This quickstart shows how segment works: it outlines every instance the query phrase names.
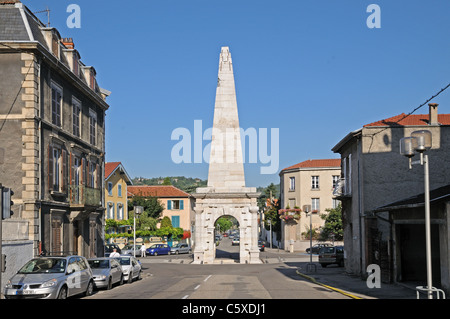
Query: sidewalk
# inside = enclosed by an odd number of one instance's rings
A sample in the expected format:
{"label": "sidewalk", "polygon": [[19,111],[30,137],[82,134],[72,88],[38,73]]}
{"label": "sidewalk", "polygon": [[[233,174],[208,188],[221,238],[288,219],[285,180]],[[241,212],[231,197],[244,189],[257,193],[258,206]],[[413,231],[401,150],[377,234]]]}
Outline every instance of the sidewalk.
{"label": "sidewalk", "polygon": [[415,285],[391,284],[381,283],[381,288],[369,288],[365,280],[358,276],[346,273],[344,267],[340,267],[336,265],[330,265],[324,269],[319,263],[317,254],[312,256],[312,262],[317,267],[308,267],[310,260],[310,255],[305,253],[299,252],[290,253],[276,248],[268,249],[261,254],[261,259],[268,263],[278,263],[282,262],[291,267],[297,267],[297,274],[305,279],[317,284],[339,292],[355,299],[416,299],[416,294]]}

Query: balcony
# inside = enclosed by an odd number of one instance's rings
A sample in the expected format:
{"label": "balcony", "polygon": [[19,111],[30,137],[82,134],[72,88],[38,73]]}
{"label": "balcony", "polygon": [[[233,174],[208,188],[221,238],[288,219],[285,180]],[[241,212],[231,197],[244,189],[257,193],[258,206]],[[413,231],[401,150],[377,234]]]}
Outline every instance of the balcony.
{"label": "balcony", "polygon": [[344,178],[342,178],[337,182],[336,186],[333,191],[333,196],[334,196],[339,199],[341,199],[347,197],[351,197],[351,190],[349,186],[350,184],[348,180]]}
{"label": "balcony", "polygon": [[69,185],[69,200],[70,204],[82,205],[95,206],[101,206],[101,190],[87,187],[82,185],[75,186]]}

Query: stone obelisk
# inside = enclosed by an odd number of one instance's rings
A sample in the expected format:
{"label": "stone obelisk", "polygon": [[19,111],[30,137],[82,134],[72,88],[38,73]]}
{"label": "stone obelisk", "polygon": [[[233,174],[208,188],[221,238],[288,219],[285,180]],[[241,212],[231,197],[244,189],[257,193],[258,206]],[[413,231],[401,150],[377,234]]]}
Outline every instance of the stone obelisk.
{"label": "stone obelisk", "polygon": [[240,132],[233,68],[231,55],[228,47],[221,47],[214,114],[207,187],[197,188],[195,195],[196,200],[195,215],[195,234],[194,263],[212,264],[215,260],[215,222],[220,217],[226,215],[235,217],[239,223],[240,235],[240,244],[239,263],[260,263],[258,243],[258,211],[257,202],[258,194],[255,187],[245,187],[245,180]]}

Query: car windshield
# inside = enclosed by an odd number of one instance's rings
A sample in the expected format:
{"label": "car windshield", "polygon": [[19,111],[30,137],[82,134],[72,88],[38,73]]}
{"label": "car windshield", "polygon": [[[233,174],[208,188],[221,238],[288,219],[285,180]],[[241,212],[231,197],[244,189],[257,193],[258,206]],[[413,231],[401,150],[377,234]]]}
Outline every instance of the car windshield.
{"label": "car windshield", "polygon": [[122,250],[132,250],[133,249],[133,245],[128,245],[124,246]]}
{"label": "car windshield", "polygon": [[118,260],[121,265],[130,265],[130,263],[131,259],[126,257],[118,257],[114,259]]}
{"label": "car windshield", "polygon": [[109,268],[109,261],[107,260],[88,260],[89,264],[92,269],[105,269]]}
{"label": "car windshield", "polygon": [[64,273],[66,268],[66,260],[63,258],[36,258],[38,259],[33,259],[26,263],[18,272],[20,274],[43,273]]}
{"label": "car windshield", "polygon": [[181,244],[177,244],[173,246],[171,247],[173,248],[177,248],[181,247]]}
{"label": "car windshield", "polygon": [[153,249],[156,248],[160,245],[155,244],[150,247],[151,248]]}

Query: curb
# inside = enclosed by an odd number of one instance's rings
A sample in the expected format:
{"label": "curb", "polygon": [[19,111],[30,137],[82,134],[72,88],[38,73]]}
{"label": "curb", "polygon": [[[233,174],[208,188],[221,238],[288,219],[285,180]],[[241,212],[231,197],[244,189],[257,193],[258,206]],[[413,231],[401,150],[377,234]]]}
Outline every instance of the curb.
{"label": "curb", "polygon": [[365,299],[354,295],[339,289],[334,287],[329,286],[319,282],[314,278],[306,275],[296,270],[296,272],[298,275],[307,279],[314,283],[319,285],[337,292],[349,297],[353,299]]}

